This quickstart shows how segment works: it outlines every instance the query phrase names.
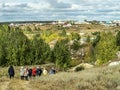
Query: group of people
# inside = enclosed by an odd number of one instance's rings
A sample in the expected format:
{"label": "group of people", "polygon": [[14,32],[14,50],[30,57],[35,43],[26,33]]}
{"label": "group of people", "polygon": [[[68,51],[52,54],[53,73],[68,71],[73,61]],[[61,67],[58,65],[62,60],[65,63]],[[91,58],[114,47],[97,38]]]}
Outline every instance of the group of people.
{"label": "group of people", "polygon": [[[49,71],[48,73],[48,69],[47,71],[44,67],[43,69],[39,67],[27,68],[26,66],[24,69],[23,65],[20,69],[20,76],[21,80],[25,80],[23,79],[28,80],[28,78],[35,77],[39,77],[43,74],[44,75],[51,74],[55,74],[56,72],[56,70],[52,67]],[[13,66],[10,66],[8,70],[8,72],[10,79],[13,78],[14,78],[15,72]]]}

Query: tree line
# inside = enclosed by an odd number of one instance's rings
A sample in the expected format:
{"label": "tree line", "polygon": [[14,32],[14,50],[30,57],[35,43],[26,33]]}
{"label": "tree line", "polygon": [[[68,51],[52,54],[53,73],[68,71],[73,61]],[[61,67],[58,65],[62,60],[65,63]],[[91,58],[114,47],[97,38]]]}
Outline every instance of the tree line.
{"label": "tree line", "polygon": [[49,43],[48,45],[42,38],[41,38],[39,34],[36,35],[32,38],[34,39],[28,39],[24,34],[20,28],[16,27],[17,28],[10,27],[7,25],[0,25],[0,64],[1,66],[16,65],[17,66],[22,65],[37,65],[47,63],[51,63],[49,62],[55,63],[56,66],[64,69],[64,68],[68,67],[69,64],[68,63],[70,59],[70,52],[67,46],[63,40],[58,41],[55,46],[54,49],[50,49]]}
{"label": "tree line", "polygon": [[[2,25],[1,23],[0,28],[0,66],[17,65],[15,66],[26,65],[37,65],[41,64],[48,63],[52,62],[53,63],[59,68],[65,69],[70,66],[71,58],[71,49],[75,49],[82,48],[82,47],[78,41],[80,40],[80,38],[77,33],[75,36],[73,34],[73,41],[75,38],[75,41],[71,47],[69,45],[69,39],[66,38],[61,40],[58,40],[53,49],[50,48],[49,44],[44,41],[41,37],[40,34],[36,34],[32,39],[28,39],[27,37],[22,31],[19,27],[11,27],[7,25]],[[114,34],[111,32],[101,32],[94,34],[96,37],[93,41],[87,40],[89,44],[87,44],[89,48],[89,54],[85,54],[84,59],[89,58],[88,62],[97,62],[98,66],[99,65],[103,64],[113,59],[116,57],[116,53],[119,49],[120,51],[120,31],[119,31]],[[65,35],[65,31],[63,31],[64,33]],[[89,36],[88,38],[90,38]]]}

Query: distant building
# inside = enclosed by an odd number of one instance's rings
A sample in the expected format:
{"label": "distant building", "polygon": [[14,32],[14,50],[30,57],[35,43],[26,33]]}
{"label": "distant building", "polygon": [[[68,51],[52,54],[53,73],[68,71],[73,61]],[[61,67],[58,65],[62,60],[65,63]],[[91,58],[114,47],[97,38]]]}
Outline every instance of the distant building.
{"label": "distant building", "polygon": [[9,26],[14,26],[14,23],[10,23]]}
{"label": "distant building", "polygon": [[63,25],[65,22],[64,21],[60,21],[59,19],[58,23],[59,25]]}
{"label": "distant building", "polygon": [[56,25],[57,23],[56,22],[52,22],[52,25]]}
{"label": "distant building", "polygon": [[73,26],[69,23],[65,24],[64,23],[63,27],[69,27]]}
{"label": "distant building", "polygon": [[113,22],[116,26],[120,26],[120,20],[114,20]]}

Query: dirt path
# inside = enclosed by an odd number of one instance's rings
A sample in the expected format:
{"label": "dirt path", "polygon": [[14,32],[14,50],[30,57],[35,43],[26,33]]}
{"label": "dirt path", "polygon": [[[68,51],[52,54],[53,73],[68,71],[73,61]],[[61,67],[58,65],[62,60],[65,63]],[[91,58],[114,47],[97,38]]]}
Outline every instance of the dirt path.
{"label": "dirt path", "polygon": [[30,84],[29,85],[29,81],[21,81],[21,86],[26,90],[33,90]]}
{"label": "dirt path", "polygon": [[0,82],[0,90],[34,90],[29,83],[31,81],[27,81],[18,79],[14,79],[12,80],[4,81]]}
{"label": "dirt path", "polygon": [[0,86],[0,90],[7,90],[8,86],[10,82],[8,81],[4,82],[2,82]]}

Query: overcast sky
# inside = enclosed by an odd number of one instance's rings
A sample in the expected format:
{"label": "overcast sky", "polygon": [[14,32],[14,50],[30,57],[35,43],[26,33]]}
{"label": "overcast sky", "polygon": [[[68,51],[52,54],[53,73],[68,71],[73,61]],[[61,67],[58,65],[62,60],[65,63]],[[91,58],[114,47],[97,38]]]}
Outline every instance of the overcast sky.
{"label": "overcast sky", "polygon": [[85,19],[90,20],[120,20],[120,0],[0,0],[0,22],[7,21],[36,21],[53,20],[76,20],[81,21]]}

